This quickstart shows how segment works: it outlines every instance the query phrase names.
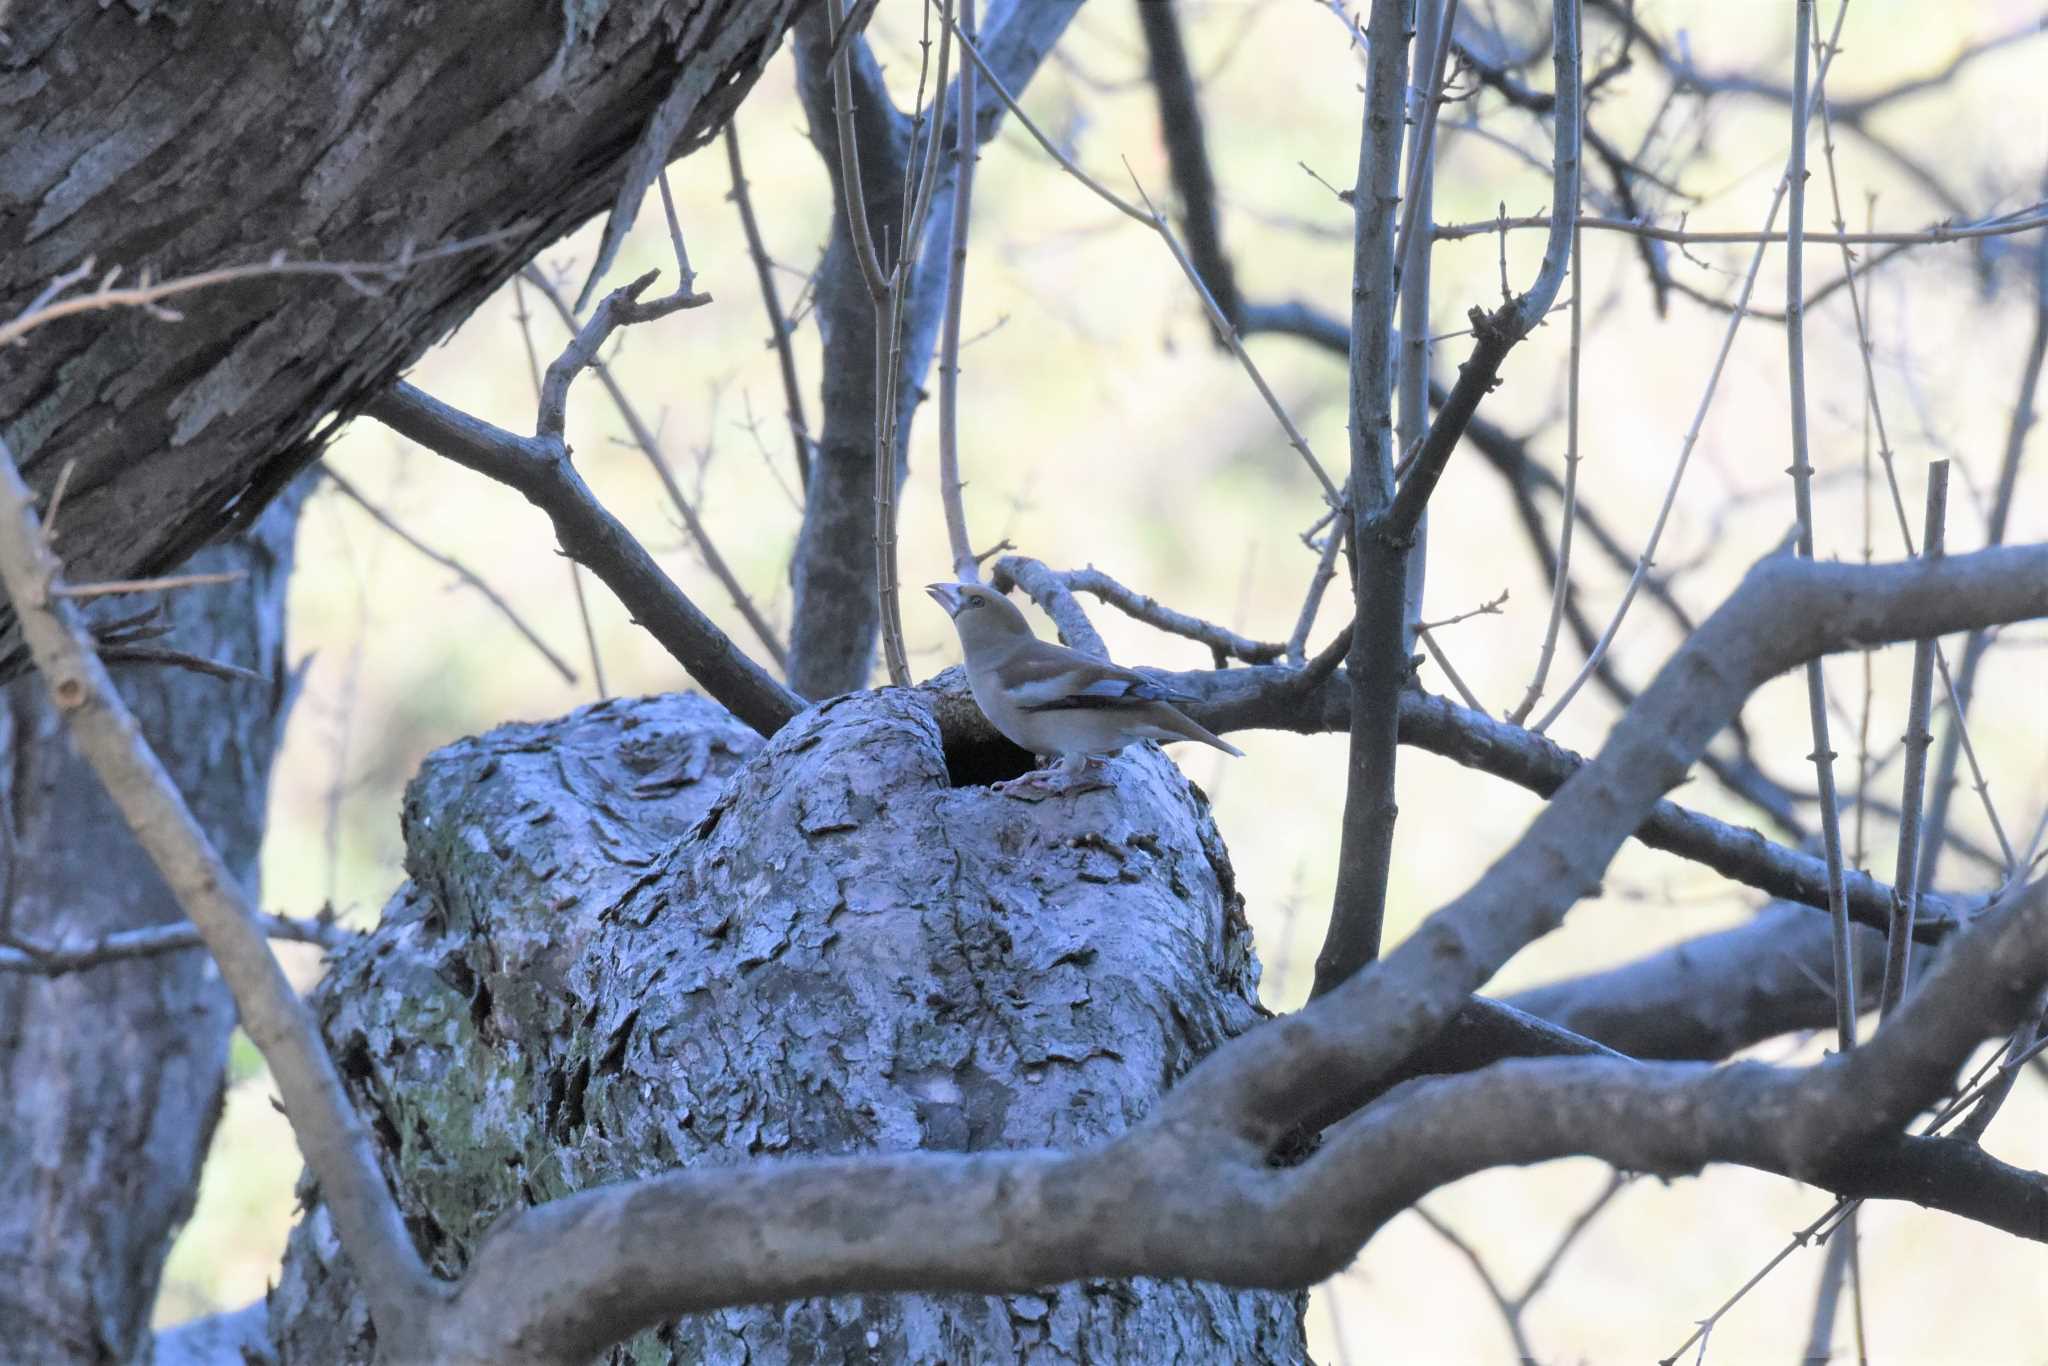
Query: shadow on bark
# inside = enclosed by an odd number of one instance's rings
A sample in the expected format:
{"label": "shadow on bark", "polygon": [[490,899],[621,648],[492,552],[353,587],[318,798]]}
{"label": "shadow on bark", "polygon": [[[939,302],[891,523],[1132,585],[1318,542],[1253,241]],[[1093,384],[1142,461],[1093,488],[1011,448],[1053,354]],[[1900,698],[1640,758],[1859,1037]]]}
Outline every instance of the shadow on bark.
{"label": "shadow on bark", "polygon": [[[409,790],[404,817],[409,877],[374,935],[338,959],[317,1000],[325,1031],[361,1106],[372,1116],[415,1237],[439,1269],[458,1269],[499,1212],[625,1177],[781,1154],[1076,1146],[1124,1131],[1197,1059],[1262,1018],[1249,928],[1207,800],[1154,748],[1112,762],[1113,789],[1035,802],[953,782],[987,757],[945,755],[932,690],[849,694],[810,710],[766,743],[697,696],[612,700],[545,724],[507,726],[433,755]],[[1033,1295],[850,1295],[696,1315],[614,1350],[613,1359],[694,1361],[1077,1359],[1303,1361],[1303,1296],[1144,1280],[1072,1284]],[[322,1209],[296,1228],[271,1308],[272,1335],[285,1362],[367,1360],[371,1335]]]}

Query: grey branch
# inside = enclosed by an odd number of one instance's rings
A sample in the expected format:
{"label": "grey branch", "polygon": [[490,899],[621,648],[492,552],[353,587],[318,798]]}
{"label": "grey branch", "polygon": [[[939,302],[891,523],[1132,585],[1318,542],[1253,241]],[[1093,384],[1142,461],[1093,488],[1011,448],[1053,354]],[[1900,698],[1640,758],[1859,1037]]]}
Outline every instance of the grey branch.
{"label": "grey branch", "polygon": [[[1801,1069],[1626,1063],[1598,1057],[1517,1062],[1421,1085],[1338,1126],[1302,1165],[1269,1166],[1270,1121],[1315,1096],[1316,1087],[1278,1092],[1255,1067],[1274,1047],[1329,1062],[1299,1025],[1364,1005],[1350,990],[1217,1050],[1146,1122],[1106,1145],[1070,1155],[1051,1152],[928,1153],[756,1162],[605,1186],[509,1215],[478,1249],[442,1332],[475,1353],[555,1360],[582,1360],[623,1333],[685,1312],[817,1293],[931,1289],[1003,1293],[1086,1276],[1165,1275],[1273,1288],[1313,1283],[1341,1268],[1385,1220],[1450,1178],[1496,1165],[1586,1152],[1625,1168],[1677,1176],[1726,1160],[1852,1192],[1958,1207],[2022,1236],[2048,1237],[2044,1181],[1941,1140],[1905,1139],[1894,1131],[1940,1092],[1975,1043],[2013,1021],[2048,974],[2048,889],[2039,889],[1966,934],[1895,1023],[1858,1053]],[[1388,1010],[1371,1009],[1347,1033],[1385,1023]]]}
{"label": "grey branch", "polygon": [[[10,935],[0,937],[0,971],[55,977],[107,964],[207,946],[198,928],[189,922],[118,932],[83,943],[38,944]],[[356,934],[324,919],[305,920],[260,913],[254,918],[261,931],[271,939],[335,948],[354,939]]]}
{"label": "grey branch", "polygon": [[[627,393],[597,353],[610,329],[642,318],[616,314],[602,323],[603,307],[580,328],[559,290],[536,268],[529,266],[521,275],[547,299],[563,323],[576,335],[569,350],[581,350],[585,337],[596,333],[596,344],[588,349],[588,364],[611,399],[636,444],[653,469],[685,529],[708,567],[778,669],[786,666],[785,653],[776,630],[765,618],[716,546],[697,511],[678,484],[653,430],[643,421]],[[691,293],[686,279],[675,293],[646,307],[646,317],[660,317],[677,307],[693,307],[709,298]],[[608,298],[644,287],[651,275],[633,283]],[[683,262],[680,234],[675,235],[679,264]]]}
{"label": "grey branch", "polygon": [[577,677],[573,670],[547,645],[506,600],[477,575],[455,559],[440,552],[410,533],[330,466],[322,466],[321,475],[383,528],[418,553],[452,573],[483,596],[543,657],[565,681],[573,684]]}
{"label": "grey branch", "polygon": [[302,1151],[327,1196],[336,1224],[376,1306],[380,1328],[394,1344],[408,1344],[438,1297],[437,1287],[413,1246],[382,1175],[367,1126],[351,1105],[311,1015],[300,1002],[269,948],[262,922],[166,774],[92,649],[91,638],[71,604],[46,592],[62,571],[36,519],[34,494],[21,478],[4,443],[0,448],[0,573],[32,656],[75,742],[205,942],[235,998],[242,1024],[270,1065]]}
{"label": "grey branch", "polygon": [[560,439],[518,436],[456,410],[402,382],[367,406],[366,414],[442,456],[515,489],[549,516],[564,552],[599,576],[633,615],[706,691],[761,734],[771,734],[803,707],[799,700],[743,652],[691,602],[625,527],[596,500],[575,469]]}

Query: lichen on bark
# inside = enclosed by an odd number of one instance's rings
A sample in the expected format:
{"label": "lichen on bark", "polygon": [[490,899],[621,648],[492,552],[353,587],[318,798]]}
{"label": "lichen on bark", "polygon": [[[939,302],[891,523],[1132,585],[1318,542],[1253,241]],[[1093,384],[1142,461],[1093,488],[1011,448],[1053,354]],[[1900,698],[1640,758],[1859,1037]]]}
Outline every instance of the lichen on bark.
{"label": "lichen on bark", "polygon": [[[803,1153],[1072,1146],[1123,1132],[1197,1059],[1261,1018],[1250,934],[1206,800],[1157,749],[1131,750],[1110,765],[1110,789],[1035,801],[950,782],[931,690],[882,690],[820,704],[765,743],[702,698],[678,696],[604,702],[552,723],[508,726],[433,755],[409,791],[404,816],[409,876],[374,935],[338,959],[318,998],[324,1026],[359,1102],[372,1115],[415,1237],[439,1268],[454,1273],[501,1211],[625,1177]],[[613,1350],[617,1361],[1305,1359],[1300,1296],[1142,1280],[1070,1284],[1030,1295],[849,1295],[694,1315]],[[370,1330],[318,1204],[296,1231],[270,1308],[283,1361],[364,1359]]]}

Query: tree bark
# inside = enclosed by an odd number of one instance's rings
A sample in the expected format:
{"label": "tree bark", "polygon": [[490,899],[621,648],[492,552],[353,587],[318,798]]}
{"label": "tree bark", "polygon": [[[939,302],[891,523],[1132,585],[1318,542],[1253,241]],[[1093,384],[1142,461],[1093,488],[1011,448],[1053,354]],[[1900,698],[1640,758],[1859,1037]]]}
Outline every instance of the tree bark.
{"label": "tree bark", "polygon": [[[1227,855],[1201,795],[1155,750],[1114,761],[1115,791],[1035,803],[951,782],[928,690],[853,694],[805,713],[766,743],[700,697],[612,700],[546,724],[507,726],[429,759],[405,801],[408,881],[371,939],[341,956],[317,999],[330,1044],[389,1151],[389,1170],[421,1247],[442,1270],[459,1269],[499,1212],[620,1178],[764,1155],[922,1149],[965,1151],[1089,1143],[1128,1128],[1202,1055],[1257,1021],[1256,962]],[[614,1350],[613,1360],[1160,1360],[1303,1361],[1302,1297],[1178,1282],[1080,1282],[1029,1295],[849,1295],[693,1316]],[[272,1336],[284,1362],[368,1360],[370,1329],[318,1204],[296,1230],[271,1307]]]}
{"label": "tree bark", "polygon": [[[12,319],[60,275],[90,258],[132,281],[272,258],[385,261],[437,245],[498,234],[485,246],[419,263],[369,297],[333,278],[267,277],[183,296],[175,326],[134,308],[86,313],[42,327],[0,367],[3,431],[30,482],[47,493],[65,462],[77,461],[64,506],[66,556],[78,580],[165,570],[229,525],[243,525],[320,450],[328,434],[541,249],[614,201],[647,128],[679,154],[715,136],[776,47],[799,0],[714,0],[683,8],[650,0],[507,6],[377,0],[338,8],[308,0],[258,7],[133,0],[128,5],[17,5],[0,44],[0,319]],[[0,613],[0,653],[20,660],[9,613]]]}
{"label": "tree bark", "polygon": [[[144,1339],[170,1237],[191,1213],[199,1172],[219,1112],[234,1008],[208,955],[196,947],[50,977],[0,972],[0,1316],[9,1352],[41,1362],[127,1362]],[[270,683],[220,679],[158,664],[116,666],[123,694],[200,822],[253,896],[273,757],[288,696],[283,619],[299,495],[277,501],[248,535],[194,557],[189,569],[246,573],[239,582],[170,594],[162,600],[172,630],[162,644],[263,673]],[[116,932],[181,921],[183,914],[86,764],[77,756],[39,678],[9,686],[3,713],[6,782],[0,788],[0,921],[11,937],[39,947],[79,946]],[[103,619],[132,613],[136,600],[125,597],[100,609]]]}

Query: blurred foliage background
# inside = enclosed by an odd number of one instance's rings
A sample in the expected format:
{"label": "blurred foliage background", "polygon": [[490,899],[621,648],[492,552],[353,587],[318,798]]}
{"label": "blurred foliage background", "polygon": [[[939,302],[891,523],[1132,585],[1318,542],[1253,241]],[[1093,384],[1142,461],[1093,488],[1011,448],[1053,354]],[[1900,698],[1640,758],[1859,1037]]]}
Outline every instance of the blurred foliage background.
{"label": "blurred foliage background", "polygon": [[[1321,509],[1318,489],[1208,325],[1163,245],[1063,175],[1012,121],[981,159],[961,365],[967,509],[977,545],[1005,537],[1058,569],[1091,564],[1177,607],[1261,638],[1285,638],[1316,559],[1300,538]],[[401,878],[401,788],[429,750],[503,722],[557,714],[597,697],[569,576],[544,520],[516,495],[360,422],[339,436],[328,462],[408,530],[485,578],[579,675],[567,684],[489,605],[325,486],[305,512],[289,622],[294,654],[311,660],[276,777],[263,892],[268,909],[304,915],[326,904],[367,925]],[[1226,239],[1245,295],[1348,314],[1351,213],[1323,183],[1354,179],[1364,70],[1343,19],[1317,0],[1212,0],[1180,5],[1202,91]],[[716,303],[625,334],[610,363],[755,601],[786,623],[797,482],[774,354],[717,146],[671,168],[698,284]],[[1906,251],[1870,277],[1875,369],[1915,533],[1928,459],[1956,460],[1950,548],[1976,547],[2035,307],[2028,237]],[[1744,1170],[1718,1169],[1690,1182],[1629,1184],[1573,1249],[1525,1320],[1544,1360],[1640,1360],[1664,1354],[1829,1202],[1826,1195]],[[1640,548],[1710,370],[1726,318],[1679,297],[1660,320],[1630,238],[1587,232],[1582,494],[1633,551]],[[1213,796],[1256,930],[1273,1009],[1304,999],[1333,887],[1344,739],[1241,734],[1246,759],[1180,750],[1185,770]],[[1862,1216],[1866,1326],[1884,1360],[2039,1361],[2048,1333],[2048,1249],[1896,1204]],[[1658,561],[1699,616],[1791,527],[1783,328],[1744,324]],[[1310,1346],[1319,1360],[1499,1360],[1513,1351],[1483,1286],[1459,1251],[1412,1214],[1398,1219],[1314,1299]],[[1549,592],[1496,474],[1461,452],[1433,505],[1426,618],[1444,618],[1509,592],[1503,607],[1442,633],[1457,670],[1497,714],[1522,696],[1545,624]],[[300,1162],[246,1041],[199,1203],[166,1271],[159,1321],[246,1302],[275,1274]],[[1988,54],[1947,83],[1873,116],[1873,124],[1932,162],[1980,215],[2034,202],[2048,161],[2041,39]],[[1097,176],[1166,197],[1169,178],[1131,0],[1086,5],[1024,100],[1037,119]],[[1629,846],[1598,897],[1507,969],[1500,990],[1593,969],[1744,918],[1759,899],[1691,865]],[[1473,879],[1537,809],[1529,793],[1405,749],[1389,935],[1398,936]],[[828,180],[807,138],[785,46],[738,118],[755,203],[775,260],[815,425],[819,338],[802,300],[829,225]],[[1753,230],[1786,157],[1782,107],[1723,100],[1674,107],[1661,132],[1694,200],[1660,206],[1660,221]],[[1808,320],[1819,553],[1855,561],[1866,553],[1864,388],[1847,294],[1837,291]],[[1427,1202],[1515,1293],[1608,1173],[1584,1160],[1472,1177]],[[2021,0],[1857,0],[1828,88],[1840,99],[1934,70],[1972,42],[2041,17]],[[1435,213],[1446,224],[1548,209],[1547,132],[1488,97],[1446,109]],[[2012,629],[1982,674],[1972,731],[2008,828],[2024,840],[2048,800],[2042,629]],[[586,376],[572,392],[570,433],[584,477],[743,647],[754,642],[691,548],[598,382]],[[421,362],[410,378],[433,395],[513,429],[531,429],[534,392],[517,300],[506,290]],[[1706,68],[1790,81],[1792,5],[1754,0],[1642,0],[1636,12]],[[1483,413],[1559,464],[1567,349],[1562,314],[1513,355]],[[1295,340],[1268,336],[1250,349],[1328,468],[1347,464],[1344,366]],[[1799,1350],[1822,1254],[1796,1253],[1714,1331],[1711,1356],[1726,1361]],[[1851,226],[1925,227],[1947,211],[1855,138],[1841,135],[1836,165]],[[900,554],[907,585],[948,577],[929,404],[914,430]],[[612,693],[676,690],[688,681],[599,585],[588,583],[594,631]],[[1469,306],[1499,299],[1502,243],[1488,233],[1436,247],[1435,326],[1453,334]],[[1765,766],[1796,788],[1810,784],[1803,689],[1795,677],[1766,687],[1748,713]],[[2026,1167],[2048,1167],[2048,1089],[2028,1079],[1989,1133],[1989,1150]],[[1642,62],[1603,88],[1592,119],[1629,144],[1658,112],[1663,78]],[[1097,608],[1092,615],[1120,662],[1199,668],[1207,652]],[[918,74],[919,6],[883,4],[869,35],[904,106]],[[1910,650],[1875,656],[1870,734],[1889,753],[1902,729]],[[1637,605],[1615,647],[1625,677],[1645,682],[1677,639],[1665,618]],[[1672,271],[1710,296],[1732,296],[1750,247],[1674,249]],[[924,677],[955,659],[947,621],[913,591],[904,605],[914,672]],[[1865,699],[1859,660],[1840,656],[1828,672],[1847,775]],[[645,211],[609,284],[673,264],[659,214]],[[1615,710],[1589,686],[1551,733],[1573,749],[1595,749]],[[2038,437],[2009,538],[2048,537]],[[1582,549],[1576,561],[1593,614],[1610,612],[1626,576]],[[596,241],[596,224],[541,258],[549,273],[579,286]],[[1702,775],[1680,797],[1742,824],[1757,816]],[[530,334],[544,365],[568,334],[529,288]],[[1507,237],[1505,271],[1519,289],[1533,274],[1541,233]],[[1869,541],[1880,560],[1902,553],[1882,492]],[[1774,250],[1756,287],[1759,307],[1783,307],[1782,257]],[[1816,131],[1809,227],[1831,218]],[[1841,273],[1838,248],[1811,247],[1809,288]],[[1328,595],[1313,645],[1348,619],[1342,584]],[[1530,28],[1521,6],[1467,2],[1512,32]],[[1862,862],[1890,869],[1889,827],[1877,825]],[[1612,26],[1591,22],[1589,66],[1612,54]],[[1819,1040],[1782,1040],[1765,1057],[1818,1056]],[[1468,344],[1454,334],[1435,346],[1447,378]],[[1952,858],[1950,878],[1981,888],[1989,875]],[[1958,821],[1982,836],[1982,809],[1959,796]],[[1566,641],[1551,693],[1581,662]]]}

